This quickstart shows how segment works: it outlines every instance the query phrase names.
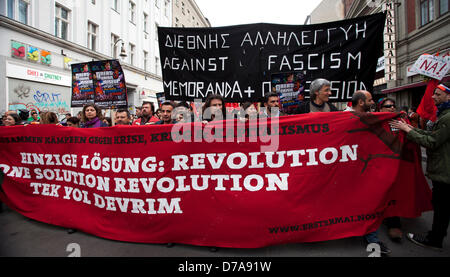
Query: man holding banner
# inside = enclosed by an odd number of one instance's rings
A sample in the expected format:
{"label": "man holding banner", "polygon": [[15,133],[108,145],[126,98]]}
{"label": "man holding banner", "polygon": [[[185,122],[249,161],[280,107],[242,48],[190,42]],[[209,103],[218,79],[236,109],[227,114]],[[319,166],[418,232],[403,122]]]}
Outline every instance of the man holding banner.
{"label": "man holding banner", "polygon": [[331,94],[331,83],[325,79],[320,78],[311,82],[310,89],[310,97],[311,101],[306,101],[301,103],[296,110],[296,114],[302,114],[312,112],[333,112],[338,110],[334,105],[328,102]]}
{"label": "man holding banner", "polygon": [[432,98],[438,110],[437,115],[438,119],[434,125],[432,131],[425,131],[411,126],[404,121],[392,121],[391,126],[399,129],[407,133],[407,138],[426,148],[427,148],[427,173],[433,184],[432,197],[432,202],[434,210],[432,230],[426,234],[416,234],[408,233],[407,236],[411,241],[419,245],[432,248],[442,249],[443,239],[447,234],[450,218],[450,90],[448,82],[447,84],[439,84],[435,90]]}

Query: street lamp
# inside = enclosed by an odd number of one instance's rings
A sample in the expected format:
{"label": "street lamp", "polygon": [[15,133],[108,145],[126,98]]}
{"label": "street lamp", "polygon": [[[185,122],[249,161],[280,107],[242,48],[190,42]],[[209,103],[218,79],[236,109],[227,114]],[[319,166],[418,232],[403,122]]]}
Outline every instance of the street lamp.
{"label": "street lamp", "polygon": [[120,37],[116,42],[115,40],[114,47],[115,47],[119,41],[122,41],[122,45],[119,56],[120,57],[123,59],[127,57],[126,51],[124,47],[124,42]]}

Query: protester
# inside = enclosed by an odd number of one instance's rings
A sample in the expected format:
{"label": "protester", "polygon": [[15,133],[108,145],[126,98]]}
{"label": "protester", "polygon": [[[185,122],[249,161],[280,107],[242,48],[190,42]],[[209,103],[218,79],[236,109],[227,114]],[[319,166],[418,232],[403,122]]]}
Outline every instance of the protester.
{"label": "protester", "polygon": [[155,115],[160,121],[161,117],[161,110],[162,109],[158,108],[155,113]]}
{"label": "protester", "polygon": [[111,117],[104,117],[103,122],[104,123],[109,127],[113,126],[112,125],[112,121]]}
{"label": "protester", "polygon": [[81,117],[81,121],[82,125],[81,128],[92,128],[103,127],[107,127],[107,125],[102,121],[103,119],[102,113],[100,108],[94,104],[91,103],[84,106],[82,112]]}
{"label": "protester", "polygon": [[32,124],[39,124],[40,122],[40,117],[39,117],[37,112],[36,110],[32,110],[30,114],[30,116],[27,120],[27,123]]}
{"label": "protester", "polygon": [[419,234],[407,233],[407,238],[419,245],[436,249],[442,249],[443,240],[447,234],[450,218],[450,83],[439,84],[435,90],[432,98],[438,109],[437,114],[438,119],[433,126],[431,131],[427,131],[411,126],[404,120],[394,120],[390,122],[391,126],[407,133],[406,138],[419,144],[427,149],[427,175],[432,181],[432,203],[434,211],[431,231],[425,234]]}
{"label": "protester", "polygon": [[374,102],[371,93],[367,91],[363,90],[359,90],[355,92],[354,92],[352,96],[352,105],[351,109],[354,111],[362,113],[370,112],[371,108],[375,103]]}
{"label": "protester", "polygon": [[423,124],[422,120],[417,112],[415,107],[410,107],[408,111],[408,118],[412,126],[416,128],[420,128],[423,129]]}
{"label": "protester", "polygon": [[[352,111],[360,113],[365,113],[370,112],[372,107],[375,103],[370,92],[363,90],[358,90],[353,93],[352,98],[352,106],[345,110],[348,111]],[[372,232],[365,235],[364,238],[368,244],[374,243],[380,245],[380,254],[388,254],[392,252],[387,246],[384,242],[380,241],[378,237],[378,230],[373,232]]]}
{"label": "protester", "polygon": [[224,120],[226,119],[226,114],[227,114],[225,105],[225,101],[223,97],[221,95],[217,94],[210,94],[206,99],[202,109],[203,120],[204,124],[206,122]]}
{"label": "protester", "polygon": [[115,114],[115,125],[131,125],[131,115],[128,109],[119,109]]}
{"label": "protester", "polygon": [[68,127],[72,127],[79,128],[80,119],[77,118],[79,117],[71,117],[66,120],[66,123]]}
{"label": "protester", "polygon": [[247,121],[251,119],[256,119],[258,116],[258,111],[254,103],[250,102],[245,102],[244,104],[243,102],[240,108],[239,119],[242,121]]}
{"label": "protester", "polygon": [[174,103],[170,101],[167,101],[161,104],[161,120],[153,124],[161,125],[162,124],[174,124],[178,122],[172,118],[172,111],[173,111],[175,107]]}
{"label": "protester", "polygon": [[[399,217],[389,217],[384,220],[388,230],[388,235],[391,240],[395,242],[401,242],[403,235],[401,228],[401,222]],[[378,112],[395,112],[396,110],[395,100],[390,98],[382,98],[378,100],[378,102],[376,110]]]}
{"label": "protester", "polygon": [[45,112],[41,115],[40,120],[40,124],[49,124],[60,125],[58,119],[57,115],[53,112]]}
{"label": "protester", "polygon": [[141,116],[142,107],[135,107],[136,111],[135,114],[137,118],[140,118]]}
{"label": "protester", "polygon": [[396,106],[395,101],[394,99],[385,97],[386,98],[383,98],[379,99],[377,104],[376,111],[381,112],[395,112],[396,110]]}
{"label": "protester", "polygon": [[30,112],[28,110],[24,109],[19,109],[18,112],[18,114],[21,120],[21,124],[23,125],[27,124],[27,121],[29,117]]}
{"label": "protester", "polygon": [[333,104],[329,103],[329,98],[331,94],[331,84],[328,80],[319,78],[311,82],[310,87],[310,101],[305,101],[300,104],[297,108],[295,112],[296,114],[300,114],[312,112],[333,112],[338,110]]}
{"label": "protester", "polygon": [[266,95],[265,94],[263,105],[264,106],[259,116],[262,117],[276,117],[283,116],[287,115],[284,112],[280,111],[280,106],[279,97],[277,93],[273,92]]}
{"label": "protester", "polygon": [[9,113],[5,118],[3,121],[3,126],[10,126],[21,125],[22,121],[20,117],[15,113]]}
{"label": "protester", "polygon": [[154,123],[160,120],[158,118],[154,116],[154,106],[152,102],[144,102],[141,109],[139,118],[133,122],[133,125],[144,125]]}
{"label": "protester", "polygon": [[70,113],[66,113],[65,116],[65,118],[60,121],[61,125],[66,126],[67,126],[67,120],[71,117],[72,117]]}
{"label": "protester", "polygon": [[172,118],[179,123],[187,123],[194,122],[194,116],[191,110],[191,107],[184,101],[177,104],[172,114]]}

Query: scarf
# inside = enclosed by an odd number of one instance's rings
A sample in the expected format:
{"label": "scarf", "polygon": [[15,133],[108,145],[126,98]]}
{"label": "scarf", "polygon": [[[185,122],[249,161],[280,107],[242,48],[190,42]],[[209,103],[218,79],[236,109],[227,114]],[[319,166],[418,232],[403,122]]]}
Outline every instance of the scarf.
{"label": "scarf", "polygon": [[448,109],[450,109],[450,101],[446,101],[448,102],[445,102],[437,106],[438,110],[437,111],[437,116],[439,117],[440,114],[444,111]]}
{"label": "scarf", "polygon": [[89,121],[88,121],[84,124],[84,128],[92,128],[101,127],[101,122],[98,117],[95,117],[95,118]]}

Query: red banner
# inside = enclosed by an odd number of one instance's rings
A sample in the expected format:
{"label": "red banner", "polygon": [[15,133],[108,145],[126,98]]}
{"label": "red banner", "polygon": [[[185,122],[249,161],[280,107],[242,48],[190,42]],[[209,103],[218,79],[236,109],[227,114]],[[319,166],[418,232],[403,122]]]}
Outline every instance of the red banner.
{"label": "red banner", "polygon": [[422,172],[420,156],[417,145],[404,140],[404,133],[389,129],[388,121],[400,115],[385,113],[363,115],[349,112],[334,112],[281,117],[270,122],[257,122],[237,123],[231,120],[204,125],[200,123],[171,125],[125,126],[91,129],[85,129],[48,125],[0,127],[0,168],[5,174],[0,193],[0,199],[13,209],[26,216],[47,223],[75,229],[113,240],[149,243],[178,243],[207,246],[253,248],[276,244],[330,240],[353,236],[360,236],[377,229],[383,218],[391,216],[416,217],[431,209],[431,192]]}

